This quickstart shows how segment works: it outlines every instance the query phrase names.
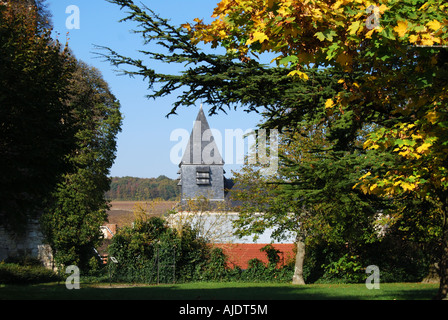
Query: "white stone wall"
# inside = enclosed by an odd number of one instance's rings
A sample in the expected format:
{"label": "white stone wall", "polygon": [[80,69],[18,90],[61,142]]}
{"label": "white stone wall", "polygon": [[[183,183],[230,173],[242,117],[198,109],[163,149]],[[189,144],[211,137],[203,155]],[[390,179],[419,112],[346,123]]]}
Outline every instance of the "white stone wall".
{"label": "white stone wall", "polygon": [[7,230],[2,226],[0,226],[0,261],[10,257],[17,257],[26,256],[40,259],[46,267],[52,268],[52,255],[51,248],[43,243],[43,236],[40,230],[40,223],[36,220],[32,220],[28,222],[27,229],[22,235],[18,235]]}

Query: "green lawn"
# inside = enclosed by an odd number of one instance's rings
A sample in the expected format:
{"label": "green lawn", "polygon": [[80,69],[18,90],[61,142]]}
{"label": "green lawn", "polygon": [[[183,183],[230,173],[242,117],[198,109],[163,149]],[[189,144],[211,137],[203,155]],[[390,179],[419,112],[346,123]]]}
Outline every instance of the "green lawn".
{"label": "green lawn", "polygon": [[172,299],[177,300],[287,300],[291,299],[298,300],[321,300],[336,299],[359,300],[431,300],[438,290],[438,284],[403,283],[382,284],[379,290],[368,290],[364,284],[320,284],[301,286],[296,286],[288,284],[264,283],[188,283],[184,284],[151,286],[136,285],[106,284],[81,284],[80,290],[67,290],[64,284],[50,284],[27,286],[0,285],[0,299],[25,299],[29,300],[36,299],[62,299],[66,300],[75,299],[106,299],[123,300],[127,299],[164,300]]}

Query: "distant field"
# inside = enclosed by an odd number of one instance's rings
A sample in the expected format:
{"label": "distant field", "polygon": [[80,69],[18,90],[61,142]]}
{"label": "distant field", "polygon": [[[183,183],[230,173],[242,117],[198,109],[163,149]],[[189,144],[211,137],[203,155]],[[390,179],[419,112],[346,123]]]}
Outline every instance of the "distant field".
{"label": "distant field", "polygon": [[109,223],[118,225],[118,227],[122,227],[131,224],[134,220],[134,210],[139,206],[145,210],[149,215],[154,216],[159,216],[163,214],[169,210],[173,208],[176,203],[175,201],[111,201],[111,208],[108,213]]}

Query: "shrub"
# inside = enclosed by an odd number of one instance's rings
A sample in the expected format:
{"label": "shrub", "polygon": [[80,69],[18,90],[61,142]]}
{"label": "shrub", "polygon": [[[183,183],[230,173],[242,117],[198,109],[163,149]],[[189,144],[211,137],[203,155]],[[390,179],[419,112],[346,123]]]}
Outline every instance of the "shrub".
{"label": "shrub", "polygon": [[426,252],[417,244],[409,241],[405,241],[398,237],[393,235],[388,235],[380,241],[369,244],[364,244],[354,247],[350,250],[343,244],[328,243],[324,242],[318,243],[308,246],[304,266],[305,283],[361,283],[365,281],[369,275],[365,273],[366,266],[375,265],[379,267],[380,271],[380,279],[382,283],[391,282],[419,282],[426,276],[431,261],[430,256],[430,252]]}
{"label": "shrub", "polygon": [[279,261],[280,261],[280,257],[279,253],[281,253],[282,252],[274,248],[272,244],[269,244],[260,249],[261,251],[266,253],[268,260],[270,265],[276,266]]}
{"label": "shrub", "polygon": [[341,280],[345,283],[355,283],[362,282],[365,277],[364,268],[359,260],[359,256],[354,256],[346,254],[340,258],[336,261],[333,261],[327,265],[323,266],[326,272],[326,276],[331,279],[332,278],[336,278]]}
{"label": "shrub", "polygon": [[162,218],[153,217],[146,220],[138,220],[134,222],[134,228],[122,228],[113,239],[109,249],[109,255],[117,259],[119,263],[109,263],[109,271],[114,281],[138,282],[151,283],[162,282],[167,283],[193,281],[202,271],[204,262],[208,260],[209,252],[205,240],[200,237],[197,231],[185,225],[180,231],[168,227]]}
{"label": "shrub", "polygon": [[227,258],[223,251],[223,249],[219,248],[213,248],[210,253],[210,258],[204,266],[203,270],[198,275],[198,280],[215,281],[223,281],[227,280],[228,276],[228,271]]}
{"label": "shrub", "polygon": [[10,263],[0,263],[0,284],[35,284],[40,283],[60,281],[61,279],[58,275],[51,270],[39,265],[21,265]]}

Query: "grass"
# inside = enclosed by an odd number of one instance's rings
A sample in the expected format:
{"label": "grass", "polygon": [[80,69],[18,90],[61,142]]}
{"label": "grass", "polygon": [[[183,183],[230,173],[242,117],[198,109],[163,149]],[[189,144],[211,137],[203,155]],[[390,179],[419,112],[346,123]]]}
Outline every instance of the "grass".
{"label": "grass", "polygon": [[438,284],[406,283],[388,283],[382,284],[379,290],[368,290],[364,284],[315,284],[303,286],[297,286],[289,284],[263,283],[203,283],[192,283],[169,285],[150,286],[146,285],[100,284],[81,284],[81,290],[68,290],[64,284],[48,284],[24,286],[0,285],[0,300],[32,300],[36,299],[43,300],[70,300],[74,299],[79,300],[137,300],[141,299],[146,300],[332,300],[336,299],[341,300],[431,300],[437,292]]}

